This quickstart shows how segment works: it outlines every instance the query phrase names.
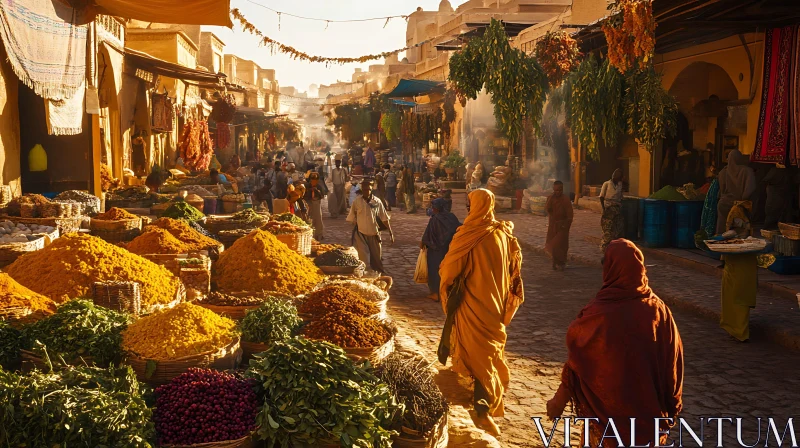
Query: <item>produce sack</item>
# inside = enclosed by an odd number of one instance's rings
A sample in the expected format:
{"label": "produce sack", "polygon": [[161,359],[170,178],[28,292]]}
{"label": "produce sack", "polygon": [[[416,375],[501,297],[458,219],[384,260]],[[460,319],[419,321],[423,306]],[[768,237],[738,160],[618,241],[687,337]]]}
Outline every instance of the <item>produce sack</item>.
{"label": "produce sack", "polygon": [[427,248],[422,248],[419,255],[417,260],[416,267],[414,275],[414,282],[421,284],[426,284],[428,281],[427,258]]}

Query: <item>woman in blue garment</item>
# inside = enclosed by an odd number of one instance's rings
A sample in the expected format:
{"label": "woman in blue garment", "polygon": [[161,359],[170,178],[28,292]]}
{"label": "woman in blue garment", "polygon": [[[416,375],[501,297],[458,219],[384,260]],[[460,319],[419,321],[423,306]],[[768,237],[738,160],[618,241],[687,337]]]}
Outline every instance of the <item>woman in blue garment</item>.
{"label": "woman in blue garment", "polygon": [[430,292],[429,298],[439,302],[439,285],[440,281],[439,270],[439,266],[443,260],[448,251],[450,243],[458,228],[461,224],[456,216],[447,209],[447,201],[442,198],[436,198],[431,203],[432,215],[422,238],[421,248],[427,248],[428,284]]}

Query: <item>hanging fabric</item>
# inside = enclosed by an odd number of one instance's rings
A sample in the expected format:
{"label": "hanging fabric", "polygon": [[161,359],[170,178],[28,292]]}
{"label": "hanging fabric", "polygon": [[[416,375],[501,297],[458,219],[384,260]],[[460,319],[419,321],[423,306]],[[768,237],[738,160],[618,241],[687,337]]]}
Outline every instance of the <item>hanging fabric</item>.
{"label": "hanging fabric", "polygon": [[800,166],[800,29],[795,31],[794,42],[794,51],[792,57],[792,72],[791,81],[792,83],[790,92],[791,104],[790,143],[790,147],[789,151],[792,164],[796,166]]}
{"label": "hanging fabric", "polygon": [[87,26],[75,25],[75,10],[56,0],[27,0],[23,1],[0,1],[0,33],[10,62],[14,72],[21,81],[38,95],[44,98],[60,100],[69,98],[74,100],[77,91],[83,96],[86,73]]}
{"label": "hanging fabric", "polygon": [[82,128],[83,118],[85,114],[84,102],[85,94],[85,88],[82,86],[79,90],[75,91],[72,96],[65,99],[44,99],[47,129],[50,135],[76,135],[82,133]]}
{"label": "hanging fabric", "polygon": [[173,126],[175,114],[174,105],[172,99],[167,95],[165,94],[151,93],[152,115],[152,123],[151,127],[154,132],[162,132],[169,133],[173,131]]}

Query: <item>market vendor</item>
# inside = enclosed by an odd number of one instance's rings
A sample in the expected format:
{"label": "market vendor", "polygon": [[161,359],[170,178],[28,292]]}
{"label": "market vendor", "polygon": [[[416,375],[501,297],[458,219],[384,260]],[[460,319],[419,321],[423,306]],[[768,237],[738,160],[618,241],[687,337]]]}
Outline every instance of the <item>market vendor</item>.
{"label": "market vendor", "polygon": [[209,172],[209,177],[211,181],[212,185],[222,184],[225,185],[225,184],[230,185],[230,183],[226,175],[221,173],[215,169],[211,169]]}
{"label": "market vendor", "polygon": [[387,273],[382,263],[382,244],[380,232],[384,226],[389,232],[392,244],[394,243],[394,237],[390,222],[390,218],[384,207],[382,202],[375,197],[372,192],[373,185],[371,179],[365,179],[360,183],[361,195],[353,203],[347,221],[354,225],[352,237],[352,243],[358,251],[360,260],[368,265],[370,269],[382,274]]}
{"label": "market vendor", "polygon": [[623,182],[623,175],[621,169],[617,169],[613,172],[611,180],[605,182],[602,186],[599,198],[603,212],[601,220],[601,224],[603,235],[601,249],[604,253],[611,241],[624,237],[624,218],[622,214]]}
{"label": "market vendor", "polygon": [[314,231],[314,238],[319,241],[324,240],[324,225],[322,217],[322,210],[321,208],[322,200],[325,196],[325,192],[323,191],[319,173],[315,172],[311,172],[308,177],[308,184],[306,187],[305,200],[309,207],[309,213]]}
{"label": "market vendor", "polygon": [[[750,309],[756,307],[756,302],[758,283],[758,253],[746,253],[744,254],[723,254],[724,268],[721,289],[721,308],[720,327],[727,331],[733,338],[741,342],[747,342],[749,338],[749,319]],[[737,237],[742,238],[749,236],[750,230],[749,216],[751,212],[752,203],[748,201],[737,201],[731,209],[725,224],[726,228],[737,232]]]}
{"label": "market vendor", "polygon": [[160,189],[169,178],[172,177],[172,173],[168,170],[162,170],[158,165],[154,165],[151,170],[151,172],[146,179],[145,184],[149,189],[151,193],[158,193]]}

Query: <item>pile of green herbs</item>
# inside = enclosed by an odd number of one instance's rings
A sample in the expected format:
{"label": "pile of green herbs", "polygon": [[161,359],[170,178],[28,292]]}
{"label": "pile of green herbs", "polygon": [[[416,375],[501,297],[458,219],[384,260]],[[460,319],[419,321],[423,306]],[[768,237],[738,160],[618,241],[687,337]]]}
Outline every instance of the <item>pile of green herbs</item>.
{"label": "pile of green herbs", "polygon": [[308,224],[299,217],[294,214],[290,213],[282,213],[273,216],[272,219],[275,221],[284,222],[288,222],[301,227],[308,227]]}
{"label": "pile of green herbs", "polygon": [[165,217],[175,219],[182,219],[191,222],[195,222],[204,218],[205,216],[202,212],[187,202],[181,201],[175,203],[170,206],[162,213],[161,217]]}
{"label": "pile of green herbs", "polygon": [[20,331],[12,326],[6,321],[0,321],[0,367],[7,370],[12,370],[17,366],[19,359],[22,346],[22,336]]}
{"label": "pile of green herbs", "polygon": [[122,332],[131,321],[131,316],[98,306],[87,300],[76,299],[59,306],[56,313],[34,323],[24,326],[22,332],[24,348],[43,355],[40,344],[46,348],[51,360],[63,359],[67,363],[90,357],[96,365],[107,366],[120,358],[121,354]]}
{"label": "pile of green herbs", "polygon": [[376,448],[387,448],[392,446],[391,436],[396,433],[390,429],[402,413],[403,406],[397,403],[389,388],[373,375],[368,364],[358,365],[348,358],[342,349],[330,343],[293,338],[286,341],[275,343],[270,349],[251,360],[246,375],[257,381],[259,394],[263,397],[264,404],[257,417],[257,438],[267,441],[267,447],[319,446],[325,444],[339,444],[343,447]]}
{"label": "pile of green herbs", "polygon": [[277,298],[271,298],[258,308],[248,311],[241,322],[240,326],[243,340],[251,342],[265,344],[273,344],[279,341],[284,341],[292,337],[302,324],[302,320],[298,316],[297,307],[289,300]]}
{"label": "pile of green herbs", "polygon": [[154,432],[150,409],[146,405],[134,372],[129,367],[104,369],[87,367],[68,367],[57,372],[47,373],[35,371],[27,375],[20,375],[0,369],[0,427],[0,438],[6,446],[36,448],[75,447],[113,447],[150,448]]}

